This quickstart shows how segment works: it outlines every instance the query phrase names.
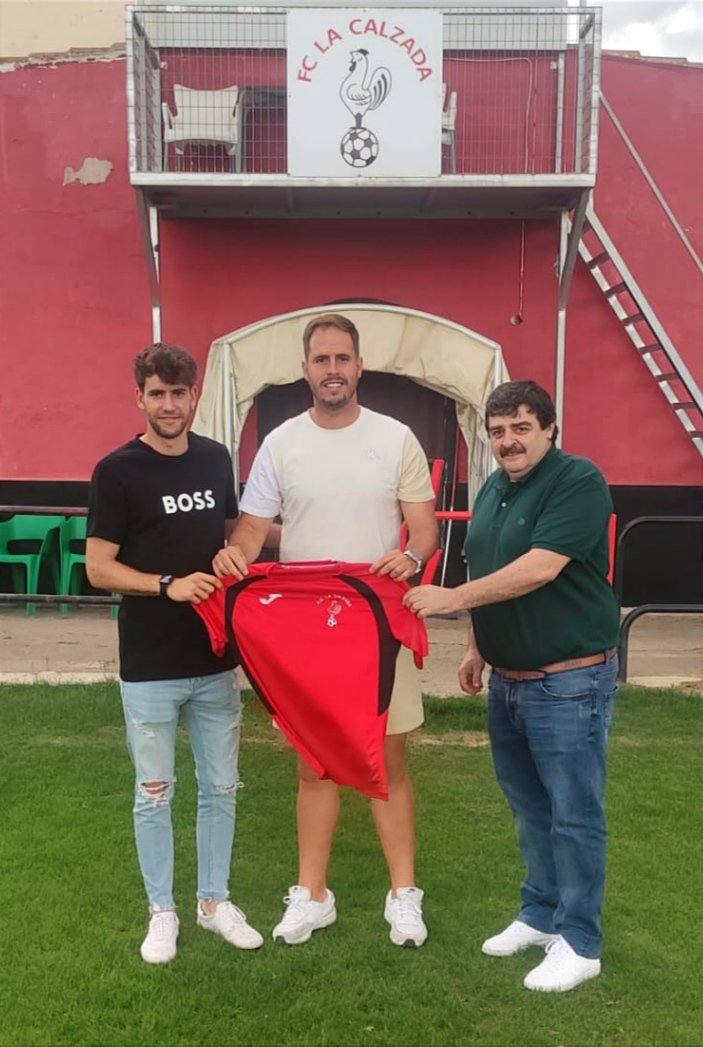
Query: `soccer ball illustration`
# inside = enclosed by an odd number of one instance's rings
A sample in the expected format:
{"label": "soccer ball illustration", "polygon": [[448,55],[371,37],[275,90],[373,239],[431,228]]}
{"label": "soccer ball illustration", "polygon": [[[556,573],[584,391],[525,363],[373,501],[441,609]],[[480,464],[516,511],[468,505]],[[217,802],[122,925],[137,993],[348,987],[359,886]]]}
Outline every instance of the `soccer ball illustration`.
{"label": "soccer ball illustration", "polygon": [[368,129],[361,127],[353,127],[345,134],[340,145],[341,156],[347,164],[355,168],[366,168],[375,161],[379,152],[379,144],[375,135]]}

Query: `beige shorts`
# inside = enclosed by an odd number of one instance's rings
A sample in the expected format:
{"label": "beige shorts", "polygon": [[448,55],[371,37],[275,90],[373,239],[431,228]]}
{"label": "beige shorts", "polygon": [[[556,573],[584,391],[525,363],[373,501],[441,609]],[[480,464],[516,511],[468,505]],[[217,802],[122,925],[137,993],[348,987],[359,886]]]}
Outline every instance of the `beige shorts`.
{"label": "beige shorts", "polygon": [[408,733],[418,727],[424,722],[424,715],[419,675],[415,666],[412,652],[408,648],[401,646],[397,657],[394,687],[392,692],[386,731],[387,735]]}

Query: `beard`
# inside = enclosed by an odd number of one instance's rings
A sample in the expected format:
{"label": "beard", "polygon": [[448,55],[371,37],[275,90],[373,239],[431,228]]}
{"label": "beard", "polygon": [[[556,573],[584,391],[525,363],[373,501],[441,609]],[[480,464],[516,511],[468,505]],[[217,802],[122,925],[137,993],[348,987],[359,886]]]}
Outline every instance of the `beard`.
{"label": "beard", "polygon": [[152,429],[160,438],[168,440],[171,439],[176,439],[187,429],[188,423],[188,419],[183,417],[172,420],[175,424],[176,420],[179,424],[169,428],[164,426],[159,420],[149,417],[149,424]]}
{"label": "beard", "polygon": [[335,411],[345,409],[354,398],[356,391],[356,386],[346,382],[339,390],[337,394],[329,394],[326,387],[322,385],[313,390],[313,398],[315,402],[324,408],[330,411]]}
{"label": "beard", "polygon": [[326,409],[332,411],[340,410],[346,407],[350,403],[353,394],[348,394],[334,400],[329,400],[322,398],[317,398],[317,402]]}

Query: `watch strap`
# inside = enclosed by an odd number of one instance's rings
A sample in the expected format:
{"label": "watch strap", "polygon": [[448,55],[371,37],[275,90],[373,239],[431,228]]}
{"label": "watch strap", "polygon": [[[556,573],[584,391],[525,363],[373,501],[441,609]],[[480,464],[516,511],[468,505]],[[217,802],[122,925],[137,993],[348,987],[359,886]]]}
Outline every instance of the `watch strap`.
{"label": "watch strap", "polygon": [[407,548],[402,552],[415,563],[417,569],[413,572],[413,576],[418,574],[421,570],[423,566],[423,561],[419,554],[412,549]]}
{"label": "watch strap", "polygon": [[167,597],[167,591],[169,586],[172,582],[174,580],[174,576],[170,574],[166,574],[159,578],[159,588],[160,596]]}

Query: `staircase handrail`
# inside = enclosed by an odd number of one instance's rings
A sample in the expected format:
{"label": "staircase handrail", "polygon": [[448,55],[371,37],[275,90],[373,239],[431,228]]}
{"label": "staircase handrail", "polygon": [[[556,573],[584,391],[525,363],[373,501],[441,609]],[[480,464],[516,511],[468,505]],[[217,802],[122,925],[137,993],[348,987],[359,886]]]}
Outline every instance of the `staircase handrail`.
{"label": "staircase handrail", "polygon": [[589,205],[586,215],[587,222],[594,231],[627,285],[628,291],[635,302],[639,311],[644,317],[659,343],[665,351],[679,378],[699,410],[703,414],[703,394],[679,353],[661,324],[646,298],[591,205]]}

